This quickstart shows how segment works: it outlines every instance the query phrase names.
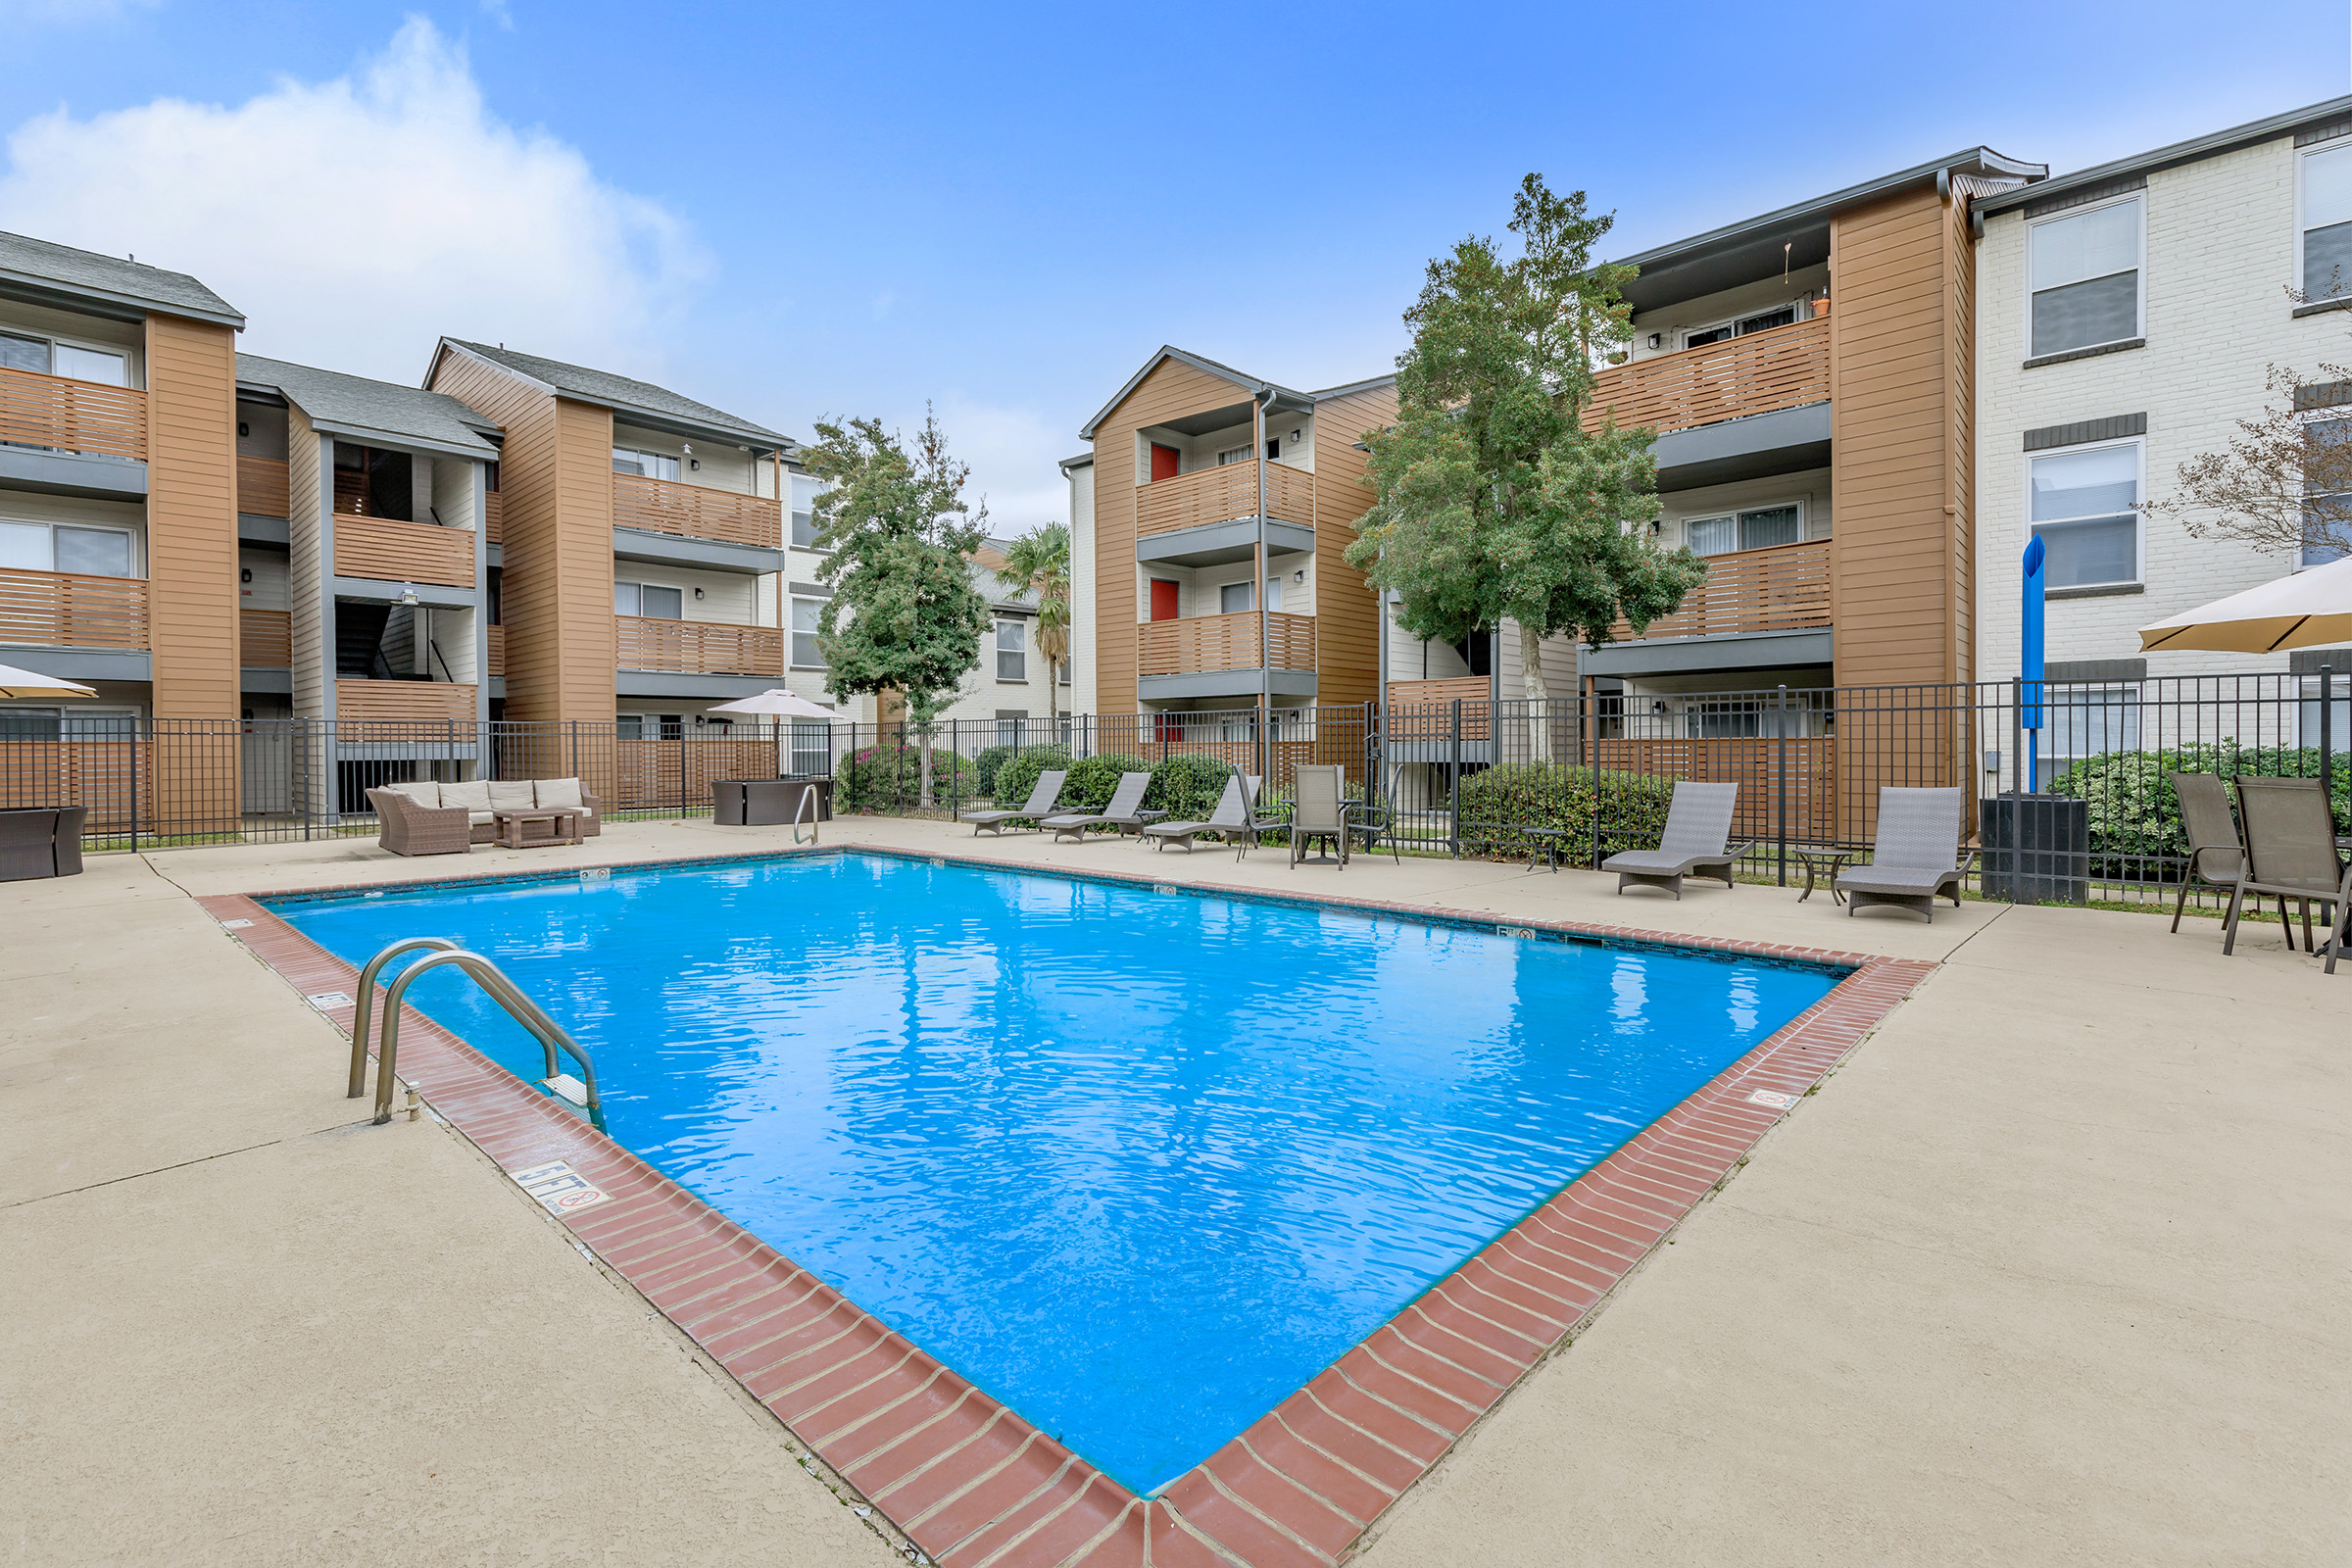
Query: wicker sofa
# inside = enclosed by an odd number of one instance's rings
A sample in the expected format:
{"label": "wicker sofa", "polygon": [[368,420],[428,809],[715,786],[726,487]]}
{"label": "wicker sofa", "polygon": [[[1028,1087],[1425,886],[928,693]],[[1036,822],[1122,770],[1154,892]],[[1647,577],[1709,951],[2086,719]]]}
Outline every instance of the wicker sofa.
{"label": "wicker sofa", "polygon": [[577,778],[544,780],[477,780],[455,783],[420,782],[386,786],[366,792],[380,820],[379,847],[397,855],[411,856],[466,852],[472,843],[497,843],[496,810],[567,809],[580,812],[582,837],[601,834],[600,799],[586,792]]}

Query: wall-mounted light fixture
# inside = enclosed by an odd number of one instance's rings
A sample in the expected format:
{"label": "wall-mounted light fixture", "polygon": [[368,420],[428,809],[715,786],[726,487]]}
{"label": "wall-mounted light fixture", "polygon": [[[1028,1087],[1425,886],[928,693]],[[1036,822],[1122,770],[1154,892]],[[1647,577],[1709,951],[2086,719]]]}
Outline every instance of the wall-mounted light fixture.
{"label": "wall-mounted light fixture", "polygon": [[704,600],[706,596],[703,588],[698,586],[694,590],[694,598],[698,601]]}
{"label": "wall-mounted light fixture", "polygon": [[254,580],[251,567],[240,567],[240,583],[249,584]]}
{"label": "wall-mounted light fixture", "polygon": [[237,423],[237,434],[239,438],[245,438],[250,436],[250,426],[248,421],[240,420]]}
{"label": "wall-mounted light fixture", "polygon": [[417,595],[413,585],[404,583],[398,603],[405,607],[416,607],[419,603]]}
{"label": "wall-mounted light fixture", "polygon": [[1662,332],[1650,332],[1647,338],[1647,347],[1653,350],[1662,348],[1663,336]]}

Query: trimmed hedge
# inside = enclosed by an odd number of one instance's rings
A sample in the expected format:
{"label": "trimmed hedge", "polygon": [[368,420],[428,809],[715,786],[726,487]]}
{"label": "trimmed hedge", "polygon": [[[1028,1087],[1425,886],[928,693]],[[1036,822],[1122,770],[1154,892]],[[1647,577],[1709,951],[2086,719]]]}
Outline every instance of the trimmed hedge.
{"label": "trimmed hedge", "polygon": [[[2179,868],[2147,864],[2154,858],[2188,855],[2178,798],[2167,775],[2176,772],[2318,778],[2321,764],[2317,748],[2256,747],[2226,741],[2162,750],[2114,753],[2075,761],[2045,786],[2049,792],[2086,800],[2093,875],[2150,880],[2176,880]],[[2331,801],[2339,833],[2352,821],[2352,759],[2338,753],[2331,760]]]}
{"label": "trimmed hedge", "polygon": [[999,772],[1004,762],[1018,754],[1021,748],[1008,745],[997,745],[982,749],[973,758],[970,764],[970,782],[976,795],[994,797]]}
{"label": "trimmed hedge", "polygon": [[1125,754],[1107,753],[1078,760],[1070,764],[1062,799],[1076,808],[1100,812],[1110,804],[1122,773],[1151,771],[1151,764],[1144,759]]}
{"label": "trimmed hedge", "polygon": [[1152,781],[1145,796],[1147,808],[1168,811],[1170,820],[1187,821],[1205,820],[1214,810],[1232,769],[1224,760],[1210,755],[1173,755],[1151,766]]}
{"label": "trimmed hedge", "polygon": [[[915,806],[920,799],[921,760],[920,746],[888,744],[863,748],[844,757],[836,772],[835,808],[842,811],[887,809]],[[953,754],[944,743],[934,743],[931,758],[935,806],[946,807],[958,792],[968,801],[971,795],[970,764]]]}
{"label": "trimmed hedge", "polygon": [[1068,768],[1072,763],[1067,748],[1057,745],[1016,748],[1015,754],[1003,761],[996,772],[991,793],[999,808],[1013,808],[1025,804],[1041,773],[1051,768]]}
{"label": "trimmed hedge", "polygon": [[1591,853],[1596,805],[1600,815],[1600,858],[1629,850],[1657,848],[1673,798],[1673,779],[1607,770],[1600,772],[1597,803],[1593,769],[1560,764],[1505,764],[1463,776],[1460,807],[1465,848],[1504,856],[1530,854],[1538,843],[1522,831],[1528,827],[1566,830],[1563,857],[1577,862]]}

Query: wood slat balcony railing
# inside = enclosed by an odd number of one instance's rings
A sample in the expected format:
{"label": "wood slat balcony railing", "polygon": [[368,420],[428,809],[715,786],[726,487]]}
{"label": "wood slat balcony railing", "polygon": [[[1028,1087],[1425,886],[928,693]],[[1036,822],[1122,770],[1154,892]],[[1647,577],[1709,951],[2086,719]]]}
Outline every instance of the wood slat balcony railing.
{"label": "wood slat balcony railing", "polygon": [[612,520],[615,526],[768,549],[782,549],[782,511],[777,500],[631,474],[612,474]]}
{"label": "wood slat balcony railing", "polygon": [[486,543],[503,544],[503,491],[486,491],[485,496],[485,510],[484,526]]}
{"label": "wood slat balcony railing", "polygon": [[465,587],[474,585],[474,534],[470,530],[408,521],[338,514],[333,519],[334,572],[340,576]]}
{"label": "wood slat balcony railing", "polygon": [[475,723],[477,687],[468,683],[340,678],[336,682],[336,715],[339,722]]}
{"label": "wood slat balcony railing", "polygon": [[282,668],[291,665],[291,612],[242,609],[239,617],[239,664],[245,668]]}
{"label": "wood slat balcony railing", "polygon": [[100,455],[144,461],[147,455],[147,399],[142,391],[0,367],[0,442],[79,454]]}
{"label": "wood slat balcony railing", "polygon": [[241,514],[270,517],[283,518],[289,515],[289,490],[288,464],[283,460],[239,455],[236,461],[238,501],[238,510]]}
{"label": "wood slat balcony railing", "polygon": [[[1149,621],[1139,624],[1138,672],[1144,676],[1258,668],[1258,617],[1255,612]],[[1314,616],[1270,612],[1266,615],[1269,668],[1311,670],[1316,669],[1316,628]]]}
{"label": "wood slat balcony railing", "polygon": [[1424,740],[1443,734],[1449,737],[1453,704],[1459,700],[1463,710],[1461,734],[1465,740],[1489,740],[1493,686],[1487,675],[1450,678],[1390,682],[1388,689],[1388,707],[1400,738]]}
{"label": "wood slat balcony railing", "polygon": [[137,651],[149,648],[149,586],[141,579],[0,567],[0,644]]}
{"label": "wood slat balcony railing", "polygon": [[487,675],[496,677],[505,675],[506,646],[506,629],[503,624],[493,623],[487,627]]}
{"label": "wood slat balcony railing", "polygon": [[[1257,509],[1257,461],[1216,466],[1146,484],[1137,489],[1137,532],[1140,536],[1255,516]],[[1313,474],[1278,463],[1264,463],[1268,517],[1310,527],[1314,524]]]}
{"label": "wood slat balcony railing", "polygon": [[784,666],[784,632],[774,627],[616,615],[616,664],[623,669],[679,673],[763,675],[782,678]]}
{"label": "wood slat balcony railing", "polygon": [[[1673,613],[1653,621],[1639,637],[1642,640],[1830,626],[1830,540],[1817,540],[1709,557],[1707,577]],[[1613,634],[1618,640],[1637,640],[1632,628],[1620,619]]]}
{"label": "wood slat balcony railing", "polygon": [[1593,395],[1582,415],[1586,429],[1597,429],[1610,413],[1620,428],[1644,425],[1669,432],[1824,401],[1829,398],[1830,318],[1824,316],[1700,347],[1609,368],[1597,373]]}

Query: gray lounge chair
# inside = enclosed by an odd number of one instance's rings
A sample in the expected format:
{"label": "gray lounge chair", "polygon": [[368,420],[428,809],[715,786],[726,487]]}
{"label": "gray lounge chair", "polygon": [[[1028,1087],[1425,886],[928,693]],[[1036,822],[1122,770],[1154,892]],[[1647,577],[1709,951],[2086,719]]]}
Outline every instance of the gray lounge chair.
{"label": "gray lounge chair", "polygon": [[1142,799],[1151,782],[1152,774],[1148,772],[1122,773],[1112,799],[1105,810],[1098,813],[1081,812],[1061,814],[1040,819],[1040,828],[1054,830],[1056,842],[1078,842],[1083,840],[1089,827],[1102,825],[1140,827],[1146,819],[1139,814]]}
{"label": "gray lounge chair", "polygon": [[1846,895],[1849,918],[1863,905],[1883,905],[1912,909],[1932,922],[1936,895],[1948,894],[1957,908],[1966,869],[1976,851],[1961,852],[1959,842],[1965,805],[1962,788],[1885,788],[1880,793],[1877,839],[1872,863],[1840,870],[1834,886]]}
{"label": "gray lounge chair", "polygon": [[2244,865],[2232,888],[2225,928],[2224,955],[2231,954],[2246,895],[2276,895],[2289,952],[2296,948],[2286,901],[2293,899],[2301,906],[2305,948],[2311,948],[2310,904],[2315,900],[2335,906],[2329,929],[2328,970],[2331,972],[2343,928],[2346,900],[2352,900],[2352,884],[2336,847],[2332,815],[2321,780],[2239,776],[2235,780],[2244,834]]}
{"label": "gray lounge chair", "polygon": [[1260,778],[1237,773],[1230,774],[1216,808],[1206,820],[1151,823],[1141,828],[1141,835],[1153,841],[1155,852],[1177,842],[1190,854],[1198,834],[1214,831],[1230,841],[1238,840],[1240,852],[1247,852],[1248,842],[1263,824],[1252,808]]}
{"label": "gray lounge chair", "polygon": [[1035,824],[1052,814],[1067,775],[1067,770],[1046,770],[1041,773],[1028,801],[1018,808],[992,808],[962,813],[958,820],[974,824],[976,837],[983,829],[999,837],[1005,824],[1024,821]]}
{"label": "gray lounge chair", "polygon": [[2177,934],[2191,885],[2198,882],[2221,889],[2232,888],[2244,872],[2244,855],[2225,782],[2219,775],[2204,773],[2173,773],[2168,776],[2178,798],[2190,850],[2188,864],[2184,869],[2171,928]]}
{"label": "gray lounge chair", "polygon": [[1734,885],[1734,864],[1752,845],[1752,840],[1734,846],[1729,842],[1739,790],[1737,783],[1675,782],[1668,817],[1658,850],[1624,852],[1610,858],[1599,869],[1620,873],[1619,895],[1632,885],[1667,888],[1679,902],[1685,876],[1704,874]]}
{"label": "gray lounge chair", "polygon": [[1294,868],[1305,859],[1305,847],[1319,839],[1335,846],[1336,858],[1319,858],[1315,863],[1338,864],[1345,869],[1349,858],[1349,834],[1348,808],[1344,796],[1344,769],[1336,764],[1307,764],[1295,768],[1294,801],[1289,821],[1290,864]]}

